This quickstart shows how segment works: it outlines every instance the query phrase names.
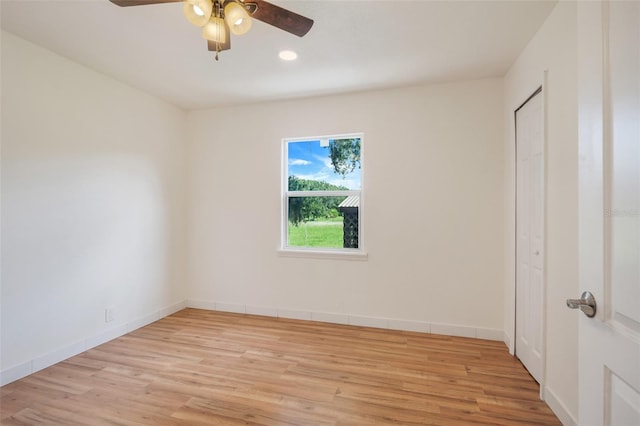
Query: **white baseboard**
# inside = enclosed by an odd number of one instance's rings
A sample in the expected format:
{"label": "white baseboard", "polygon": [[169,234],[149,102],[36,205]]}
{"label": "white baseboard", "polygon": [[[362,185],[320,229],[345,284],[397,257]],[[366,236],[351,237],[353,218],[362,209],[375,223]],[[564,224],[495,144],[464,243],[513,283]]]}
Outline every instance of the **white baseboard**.
{"label": "white baseboard", "polygon": [[442,335],[463,337],[474,338],[476,334],[476,329],[469,327],[462,327],[454,325],[444,324],[431,324],[430,331],[433,334],[438,334]]}
{"label": "white baseboard", "polygon": [[549,387],[545,387],[545,401],[564,426],[576,426],[578,423],[574,415],[571,414],[567,408],[551,389]]}
{"label": "white baseboard", "polygon": [[439,334],[453,336],[466,337],[498,341],[503,341],[506,335],[503,330],[480,327],[472,327],[448,324],[430,323],[420,321],[355,315],[279,308],[246,305],[235,303],[205,301],[190,299],[186,301],[186,306],[192,308],[258,315],[292,319],[308,320],[331,323],[408,331]]}
{"label": "white baseboard", "polygon": [[388,319],[388,328],[396,330],[409,331],[427,333],[431,333],[431,325],[425,322],[410,320],[406,320]]}
{"label": "white baseboard", "polygon": [[246,305],[245,307],[247,315],[248,314],[264,316],[277,317],[278,313],[277,309],[271,308],[270,307],[256,306]]}
{"label": "white baseboard", "polygon": [[27,376],[33,372],[33,368],[32,367],[33,361],[31,360],[26,362],[9,368],[1,372],[0,373],[0,386],[4,386],[4,385],[20,379]]}
{"label": "white baseboard", "polygon": [[215,302],[204,301],[198,300],[187,300],[186,303],[186,307],[199,309],[210,310],[216,310],[216,306]]}
{"label": "white baseboard", "polygon": [[182,301],[138,318],[124,324],[120,324],[107,330],[73,343],[57,349],[18,365],[11,367],[0,372],[0,386],[13,382],[57,363],[114,339],[139,328],[154,322],[183,309],[187,306],[186,301]]}
{"label": "white baseboard", "polygon": [[475,338],[487,340],[502,341],[503,337],[503,331],[498,329],[492,329],[488,328],[478,327],[476,329],[476,333]]}
{"label": "white baseboard", "polygon": [[[126,322],[125,324],[121,324],[98,334],[85,339],[85,350],[98,346],[123,335],[127,333],[130,328]],[[150,321],[145,323],[148,324],[154,321]],[[131,331],[132,331],[136,328],[132,328]],[[79,353],[83,351],[79,351]]]}
{"label": "white baseboard", "polygon": [[506,331],[503,332],[503,337],[502,339],[508,349],[510,354],[513,355],[515,354],[511,345],[511,339],[509,333]]}
{"label": "white baseboard", "polygon": [[389,323],[387,318],[375,317],[355,315],[348,315],[350,325],[366,327],[371,327],[375,328],[388,329],[389,327]]}
{"label": "white baseboard", "polygon": [[215,310],[233,313],[240,313],[242,314],[246,313],[246,307],[245,305],[241,305],[229,303],[215,302]]}
{"label": "white baseboard", "polygon": [[305,320],[309,321],[312,320],[312,312],[299,310],[289,309],[278,309],[278,317],[281,318]]}
{"label": "white baseboard", "polygon": [[348,325],[349,323],[349,316],[344,314],[340,314],[321,312],[312,312],[311,317],[312,321],[324,322],[328,323]]}

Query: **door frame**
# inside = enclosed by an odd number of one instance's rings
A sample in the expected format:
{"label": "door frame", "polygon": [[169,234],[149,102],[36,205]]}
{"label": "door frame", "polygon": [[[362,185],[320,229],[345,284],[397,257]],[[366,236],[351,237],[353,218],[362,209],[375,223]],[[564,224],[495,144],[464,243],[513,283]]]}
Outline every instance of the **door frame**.
{"label": "door frame", "polygon": [[517,157],[516,122],[516,112],[529,100],[538,94],[542,96],[543,114],[543,195],[542,199],[543,221],[543,256],[541,261],[543,266],[542,301],[541,311],[542,327],[541,333],[542,369],[540,380],[540,399],[545,401],[545,388],[547,364],[547,256],[547,197],[548,175],[547,171],[548,157],[548,86],[547,82],[548,71],[544,69],[541,80],[529,85],[530,89],[525,91],[526,95],[521,97],[521,101],[509,107],[512,112],[510,116],[509,142],[513,149],[513,155],[510,159],[513,172],[513,185],[512,189],[513,203],[510,210],[513,218],[511,235],[513,239],[509,245],[513,248],[507,254],[507,261],[511,263],[512,275],[509,279],[509,297],[507,297],[507,319],[505,329],[505,338],[510,354],[515,356],[516,336],[516,314],[517,305],[516,300],[517,280]]}

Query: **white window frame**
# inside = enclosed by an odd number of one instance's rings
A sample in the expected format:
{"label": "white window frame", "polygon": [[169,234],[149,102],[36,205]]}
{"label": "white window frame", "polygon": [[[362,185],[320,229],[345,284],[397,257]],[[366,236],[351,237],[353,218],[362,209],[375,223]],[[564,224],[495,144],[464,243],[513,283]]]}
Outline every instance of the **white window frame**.
{"label": "white window frame", "polygon": [[[282,140],[281,200],[281,242],[279,252],[281,256],[340,259],[367,260],[367,254],[364,249],[363,213],[364,197],[364,154],[364,133],[354,133],[331,135],[327,135],[312,137],[286,138]],[[359,190],[328,191],[288,191],[288,148],[290,143],[329,139],[347,139],[350,138],[360,138],[360,172],[361,184]],[[351,196],[359,196],[358,221],[358,248],[329,248],[288,246],[288,206],[290,197],[308,197]]]}

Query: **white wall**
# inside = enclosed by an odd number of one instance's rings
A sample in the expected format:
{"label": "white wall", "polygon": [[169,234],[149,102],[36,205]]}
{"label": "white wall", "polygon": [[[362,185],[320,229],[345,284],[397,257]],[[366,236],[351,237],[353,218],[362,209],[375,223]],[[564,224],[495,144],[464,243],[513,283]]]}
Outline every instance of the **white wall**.
{"label": "white wall", "polygon": [[[194,306],[349,322],[392,327],[401,323],[386,319],[417,321],[416,328],[440,332],[451,332],[503,339],[503,161],[503,99],[501,78],[477,81],[217,109],[190,113],[191,143],[191,179],[189,249],[190,272],[189,303]],[[367,261],[289,258],[278,256],[281,221],[281,139],[350,132],[364,132],[364,244],[369,256]],[[442,323],[468,328],[443,329]]]}
{"label": "white wall", "polygon": [[506,189],[505,208],[506,226],[505,243],[506,247],[505,280],[505,328],[513,343],[514,318],[515,260],[515,167],[514,112],[543,82],[543,71],[549,71],[546,90],[547,126],[546,165],[547,169],[546,244],[547,313],[546,318],[546,370],[545,399],[565,424],[576,423],[578,409],[578,355],[577,348],[578,314],[566,308],[565,298],[578,297],[578,199],[577,86],[577,47],[576,4],[572,2],[560,2],[536,35],[511,68],[504,80],[506,137],[505,152]]}
{"label": "white wall", "polygon": [[[4,32],[2,36],[2,257],[1,319],[3,383],[42,367],[142,324],[178,307],[186,296],[184,283],[186,150],[184,144],[186,115],[183,111]],[[105,324],[104,309],[109,306],[115,309],[115,321]]]}
{"label": "white wall", "polygon": [[[565,423],[574,422],[577,411],[577,314],[564,308],[564,298],[577,295],[577,149],[575,4],[561,2],[504,78],[198,111],[188,113],[3,32],[2,37],[2,164],[1,382],[43,366],[151,320],[181,306],[186,297],[193,306],[496,338],[513,331],[514,171],[513,111],[542,81],[543,71],[548,69],[547,224],[547,336],[546,399]],[[364,221],[367,262],[279,257],[281,138],[364,131],[365,203]],[[116,321],[104,323],[104,307],[115,307]]]}

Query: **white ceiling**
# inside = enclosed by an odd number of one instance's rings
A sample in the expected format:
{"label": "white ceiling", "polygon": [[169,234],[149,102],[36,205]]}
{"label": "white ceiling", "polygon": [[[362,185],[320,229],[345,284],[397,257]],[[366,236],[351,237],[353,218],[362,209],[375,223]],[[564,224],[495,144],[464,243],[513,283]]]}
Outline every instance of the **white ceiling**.
{"label": "white ceiling", "polygon": [[[316,23],[305,37],[299,38],[257,20],[248,34],[232,37],[232,49],[221,53],[217,63],[200,35],[200,29],[189,24],[183,16],[181,3],[121,8],[105,0],[0,0],[2,29],[168,101],[187,110],[227,105],[358,91],[382,88],[502,76],[540,26],[557,1],[516,1],[338,0],[269,0],[273,3],[313,19]],[[279,60],[276,53],[285,48],[297,50],[300,59],[290,63]]]}

